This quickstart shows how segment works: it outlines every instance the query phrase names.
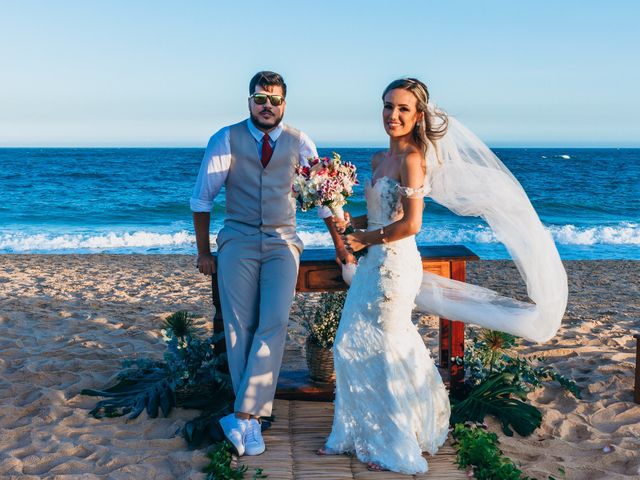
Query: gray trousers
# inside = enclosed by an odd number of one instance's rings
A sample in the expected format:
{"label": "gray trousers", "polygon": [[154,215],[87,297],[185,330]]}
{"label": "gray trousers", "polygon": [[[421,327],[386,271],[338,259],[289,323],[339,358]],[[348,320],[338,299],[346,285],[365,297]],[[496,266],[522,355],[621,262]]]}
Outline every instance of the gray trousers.
{"label": "gray trousers", "polygon": [[285,345],[288,321],[298,273],[300,252],[296,247],[277,237],[271,237],[264,234],[246,235],[239,233],[231,233],[227,230],[224,234],[224,240],[218,244],[218,283],[224,324],[229,367],[236,399],[233,410],[259,416],[270,416]]}

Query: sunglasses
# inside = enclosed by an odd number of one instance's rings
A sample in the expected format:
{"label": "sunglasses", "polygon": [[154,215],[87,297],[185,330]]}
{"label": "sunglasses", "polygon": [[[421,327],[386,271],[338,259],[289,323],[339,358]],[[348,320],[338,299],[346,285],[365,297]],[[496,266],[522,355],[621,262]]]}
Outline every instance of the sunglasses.
{"label": "sunglasses", "polygon": [[279,106],[283,104],[285,99],[282,95],[271,95],[260,93],[256,93],[250,96],[257,105],[265,105],[268,99],[272,106]]}

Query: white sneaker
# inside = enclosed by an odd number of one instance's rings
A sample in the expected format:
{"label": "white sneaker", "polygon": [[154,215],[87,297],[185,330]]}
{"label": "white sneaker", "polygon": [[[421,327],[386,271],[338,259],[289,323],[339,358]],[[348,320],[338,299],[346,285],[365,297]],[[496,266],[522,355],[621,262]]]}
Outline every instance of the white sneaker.
{"label": "white sneaker", "polygon": [[245,454],[245,440],[244,442],[245,433],[249,427],[249,421],[237,418],[234,413],[233,413],[221,418],[219,421],[225,436],[234,448],[238,456],[241,456]]}
{"label": "white sneaker", "polygon": [[264,441],[261,434],[261,425],[259,421],[253,418],[249,420],[249,424],[245,432],[245,455],[261,455],[266,449]]}

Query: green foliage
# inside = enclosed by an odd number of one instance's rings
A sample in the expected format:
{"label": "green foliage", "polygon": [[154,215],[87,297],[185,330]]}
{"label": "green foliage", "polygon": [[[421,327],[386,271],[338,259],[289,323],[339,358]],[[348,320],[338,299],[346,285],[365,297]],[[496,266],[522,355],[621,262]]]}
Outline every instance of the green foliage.
{"label": "green foliage", "polygon": [[580,399],[580,390],[576,383],[563,376],[552,367],[542,364],[543,359],[536,357],[521,357],[514,353],[520,339],[509,334],[482,329],[478,336],[471,338],[465,348],[464,362],[459,357],[453,360],[459,364],[464,363],[467,376],[460,401],[452,400],[452,424],[466,421],[481,422],[488,413],[501,420],[503,432],[509,436],[513,435],[513,430],[524,436],[531,434],[541,423],[541,413],[534,407],[527,403],[527,394],[539,387],[546,381],[556,381],[575,396]]}
{"label": "green foliage", "polygon": [[466,384],[468,389],[480,384],[493,374],[506,373],[513,375],[513,382],[523,392],[528,393],[540,387],[545,381],[556,381],[569,392],[577,398],[581,398],[580,389],[575,382],[565,377],[552,367],[544,364],[546,359],[537,356],[523,357],[516,355],[515,350],[519,343],[519,338],[508,334],[482,329],[477,337],[472,338],[465,347],[464,362],[459,357],[453,360],[459,364],[464,363],[467,377]]}
{"label": "green foliage", "polygon": [[493,415],[501,421],[503,432],[509,436],[514,435],[511,427],[519,434],[523,436],[529,435],[541,425],[542,415],[538,409],[524,402],[526,395],[518,386],[512,383],[513,375],[506,373],[500,373],[489,377],[470,391],[465,399],[452,405],[451,424],[462,423],[466,421],[477,422],[482,422],[487,414]]}
{"label": "green foliage", "polygon": [[176,404],[175,391],[175,383],[171,378],[163,364],[146,360],[142,360],[137,363],[135,368],[126,369],[118,375],[119,381],[112,387],[102,390],[85,389],[80,392],[84,395],[107,397],[105,400],[99,401],[89,413],[96,418],[124,416],[128,414],[128,419],[135,419],[146,409],[149,417],[154,418],[158,417],[158,409],[166,417]]}
{"label": "green foliage", "polygon": [[[107,397],[98,402],[90,414],[97,418],[122,416],[128,414],[130,419],[136,418],[146,409],[149,417],[154,418],[161,412],[166,418],[174,406],[202,409],[201,415],[186,423],[182,431],[189,448],[193,449],[205,444],[216,444],[207,455],[210,461],[203,471],[206,475],[206,480],[228,480],[243,479],[248,467],[231,467],[232,455],[231,447],[226,441],[218,420],[233,410],[234,396],[228,371],[226,355],[217,353],[214,346],[224,337],[223,333],[203,339],[195,325],[195,317],[188,312],[180,311],[169,316],[164,322],[162,332],[167,348],[162,362],[148,359],[125,360],[116,384],[103,390],[84,389],[81,393],[86,395]],[[261,469],[256,469],[252,479],[263,479],[268,478]],[[263,429],[270,427],[270,420],[263,420]]]}
{"label": "green foliage", "polygon": [[481,480],[531,480],[529,476],[524,475],[509,458],[504,456],[498,446],[499,442],[496,434],[485,430],[480,426],[457,423],[454,427],[452,435],[455,440],[454,447],[457,451],[456,463],[460,469],[467,469],[472,468],[474,478]]}
{"label": "green foliage", "polygon": [[[220,334],[204,339],[200,338],[198,330],[194,326],[194,316],[187,312],[177,312],[167,318],[164,323],[162,332],[167,346],[163,361],[144,359],[123,361],[124,370],[119,373],[117,384],[102,390],[85,389],[80,393],[88,395],[107,397],[96,404],[90,414],[97,418],[127,415],[131,418],[135,418],[146,409],[148,416],[155,419],[160,411],[166,418],[174,406],[204,409],[203,414],[196,423],[183,432],[190,446],[218,438],[213,433],[207,437],[203,432],[212,430],[212,424],[217,425],[217,419],[231,410],[233,395],[230,378],[227,372],[227,360],[225,354],[218,354],[213,347],[224,335]],[[203,425],[204,417],[208,423]]]}
{"label": "green foliage", "polygon": [[324,348],[332,348],[346,298],[346,292],[326,292],[321,294],[317,308],[311,312],[306,301],[302,307],[302,312],[304,324],[308,331],[310,339],[316,344]]}
{"label": "green foliage", "polygon": [[178,311],[171,315],[164,321],[163,330],[166,336],[173,336],[180,340],[184,340],[186,337],[195,335],[196,331],[194,323],[195,317],[190,312],[184,311]]}
{"label": "green foliage", "polygon": [[240,480],[244,479],[244,475],[248,468],[246,465],[239,467],[232,467],[231,464],[233,458],[231,445],[228,442],[224,441],[216,444],[213,447],[206,455],[209,459],[209,464],[202,470],[206,475],[205,480]]}
{"label": "green foliage", "polygon": [[[235,467],[231,465],[233,457],[231,445],[226,440],[215,444],[211,450],[206,454],[209,459],[209,464],[202,470],[206,475],[205,480],[241,480],[245,478],[244,476],[248,469],[246,465]],[[256,467],[253,479],[255,480],[268,478],[268,475],[264,474],[262,469]]]}
{"label": "green foliage", "polygon": [[476,342],[476,352],[479,358],[485,367],[489,369],[489,374],[491,374],[498,361],[504,359],[513,353],[513,349],[517,346],[517,337],[507,333],[486,329],[482,329]]}

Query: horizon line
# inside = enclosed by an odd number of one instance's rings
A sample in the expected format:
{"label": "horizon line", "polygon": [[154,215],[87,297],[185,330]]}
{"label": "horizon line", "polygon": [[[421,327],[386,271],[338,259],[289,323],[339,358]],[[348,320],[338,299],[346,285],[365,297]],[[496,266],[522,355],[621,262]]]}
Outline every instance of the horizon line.
{"label": "horizon line", "polygon": [[[0,149],[198,149],[205,150],[207,145],[144,145],[139,145],[0,145]],[[519,144],[510,142],[503,144],[498,143],[494,144],[486,143],[491,148],[528,148],[532,149],[541,148],[591,149],[640,149],[640,143],[634,144],[565,144],[552,143],[546,144],[541,143],[527,144]],[[333,145],[325,144],[315,146],[319,149],[339,148],[346,149],[379,149],[388,148],[388,145],[374,145],[360,144],[353,145],[335,144]]]}

